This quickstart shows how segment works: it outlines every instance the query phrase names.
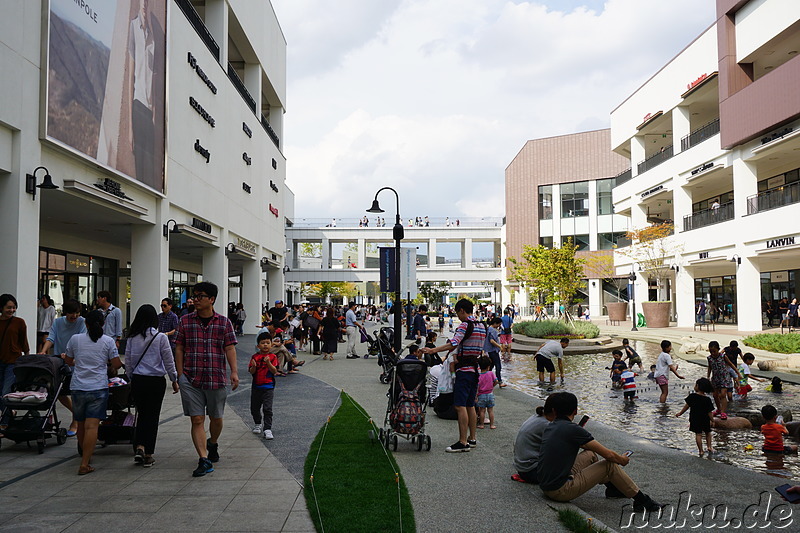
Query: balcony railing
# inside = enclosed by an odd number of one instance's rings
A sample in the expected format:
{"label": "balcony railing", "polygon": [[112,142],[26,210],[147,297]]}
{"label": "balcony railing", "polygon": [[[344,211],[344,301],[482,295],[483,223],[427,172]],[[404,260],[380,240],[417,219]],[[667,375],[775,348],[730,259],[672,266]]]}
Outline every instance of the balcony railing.
{"label": "balcony railing", "polygon": [[728,202],[716,208],[711,208],[696,212],[691,215],[685,216],[683,220],[683,231],[688,231],[727,221],[733,219],[735,215],[733,202]]}
{"label": "balcony railing", "polygon": [[718,118],[693,131],[688,135],[681,139],[681,150],[684,151],[712,137],[720,132],[720,122]]}
{"label": "balcony railing", "polygon": [[277,135],[270,125],[265,116],[262,113],[260,116],[260,121],[262,126],[273,142],[276,146],[276,147],[280,148],[280,143],[279,139]]}
{"label": "balcony railing", "polygon": [[177,4],[197,33],[198,35],[208,48],[218,62],[220,58],[220,50],[219,46],[205,25],[202,19],[194,8],[189,0],[176,0]]}
{"label": "balcony railing", "polygon": [[227,73],[229,78],[244,100],[254,113],[256,113],[256,104],[254,100],[231,64],[228,62],[227,69]]}
{"label": "balcony railing", "polygon": [[630,168],[615,176],[615,185],[618,186],[628,181],[632,178],[632,169]]}
{"label": "balcony railing", "polygon": [[748,215],[781,207],[793,204],[800,202],[800,182],[795,182],[787,185],[776,187],[752,196],[748,197],[747,202]]}
{"label": "balcony railing", "polygon": [[673,146],[670,145],[652,155],[637,165],[638,173],[639,175],[659,165],[665,161],[673,157],[674,153]]}

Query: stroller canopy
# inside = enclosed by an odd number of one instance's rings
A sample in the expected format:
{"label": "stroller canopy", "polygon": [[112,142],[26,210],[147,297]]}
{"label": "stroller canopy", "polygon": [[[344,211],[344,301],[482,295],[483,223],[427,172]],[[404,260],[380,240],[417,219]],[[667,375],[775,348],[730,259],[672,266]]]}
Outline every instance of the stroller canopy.
{"label": "stroller canopy", "polygon": [[426,363],[422,360],[404,359],[400,359],[394,368],[395,380],[392,385],[393,391],[393,397],[396,399],[401,389],[400,382],[406,390],[417,390],[421,401],[424,403],[427,390],[425,386],[428,368]]}
{"label": "stroller canopy", "polygon": [[64,365],[64,361],[59,357],[55,357],[47,355],[32,354],[20,356],[15,363],[14,369],[15,377],[17,382],[26,382],[39,375],[46,374],[52,377],[53,383],[60,383],[62,376],[62,369]]}

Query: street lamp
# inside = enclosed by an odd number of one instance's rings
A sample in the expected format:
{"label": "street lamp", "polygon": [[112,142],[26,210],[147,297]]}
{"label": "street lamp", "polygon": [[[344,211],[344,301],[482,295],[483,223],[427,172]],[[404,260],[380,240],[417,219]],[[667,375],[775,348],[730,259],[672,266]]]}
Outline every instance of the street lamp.
{"label": "street lamp", "polygon": [[629,283],[629,290],[632,303],[632,309],[631,313],[632,323],[632,327],[631,331],[638,331],[636,324],[636,317],[635,294],[635,288],[636,274],[632,267],[631,273],[628,277]]}
{"label": "street lamp", "polygon": [[396,220],[393,230],[393,238],[395,241],[395,293],[393,306],[394,320],[394,336],[395,352],[399,354],[402,347],[402,310],[400,280],[400,263],[401,241],[404,237],[404,230],[401,221],[399,210],[399,196],[396,190],[390,187],[383,187],[377,191],[371,207],[367,212],[372,213],[383,213],[378,201],[378,194],[384,190],[390,190],[396,195]]}

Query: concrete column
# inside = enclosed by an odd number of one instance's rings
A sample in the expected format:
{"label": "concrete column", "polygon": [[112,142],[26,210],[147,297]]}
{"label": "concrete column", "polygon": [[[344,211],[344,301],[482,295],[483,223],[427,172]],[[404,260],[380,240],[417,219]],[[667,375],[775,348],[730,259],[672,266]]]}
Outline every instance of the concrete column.
{"label": "concrete column", "polygon": [[637,203],[632,206],[630,223],[632,229],[640,229],[648,225],[647,218],[647,214],[645,206],[641,203]]}
{"label": "concrete column", "polygon": [[462,267],[467,269],[472,268],[473,264],[472,251],[472,238],[465,238],[462,244]]}
{"label": "concrete column", "polygon": [[675,232],[678,233],[685,230],[683,220],[684,217],[692,214],[692,196],[690,191],[683,187],[679,186],[674,188],[673,193],[673,205],[675,225]]}
{"label": "concrete column", "polygon": [[284,110],[281,106],[274,105],[270,107],[269,115],[267,118],[271,127],[278,137],[282,147],[284,138],[283,131],[283,126]]}
{"label": "concrete column", "polygon": [[[131,313],[133,317],[142,304],[150,304],[159,309],[160,300],[167,297],[169,268],[169,242],[164,238],[161,221],[170,218],[165,215],[156,217],[158,223],[153,225],[131,225]],[[227,289],[227,284],[220,287],[220,294]],[[124,301],[119,297],[120,304]]]}
{"label": "concrete column", "polygon": [[[556,184],[552,184],[552,217],[553,243],[554,247],[560,247],[562,240],[561,217],[561,196],[560,185]],[[539,244],[537,241],[536,243],[532,243],[534,246]]]}
{"label": "concrete column", "polygon": [[589,307],[590,317],[595,318],[606,314],[603,305],[602,279],[590,279],[588,283]]}
{"label": "concrete column", "polygon": [[[247,315],[243,331],[246,333],[255,333],[254,327],[259,324],[262,301],[261,296],[261,267],[259,261],[257,260],[246,260],[243,265],[242,280],[242,286],[240,300],[243,305]],[[261,253],[256,256],[261,258]]]}
{"label": "concrete column", "polygon": [[636,135],[631,140],[631,161],[632,177],[638,176],[638,163],[642,161],[646,158],[645,139],[644,135]]}
{"label": "concrete column", "polygon": [[681,139],[690,134],[691,130],[690,110],[688,106],[680,106],[675,108],[674,108],[671,114],[672,119],[673,141],[673,153],[677,154],[681,152]]}
{"label": "concrete column", "polygon": [[743,256],[736,272],[736,284],[737,294],[735,310],[737,317],[739,331],[761,331],[762,327],[760,286],[760,271],[754,260]]}
{"label": "concrete column", "polygon": [[[590,250],[598,250],[598,222],[597,218],[598,214],[597,191],[597,180],[591,180],[588,182],[589,206],[588,212],[589,222],[589,232]],[[595,314],[591,308],[591,303],[590,306],[590,312],[593,317]]]}
{"label": "concrete column", "polygon": [[526,287],[519,287],[517,291],[517,302],[520,307],[520,313],[524,316],[529,316],[528,307],[529,305],[528,292]]}
{"label": "concrete column", "polygon": [[734,208],[736,218],[747,215],[747,198],[758,193],[757,187],[758,177],[756,166],[748,163],[740,159],[734,159],[733,164],[733,188],[735,192],[734,199]]}
{"label": "concrete column", "polygon": [[220,48],[220,62],[227,73],[228,51],[228,6],[226,0],[207,0],[205,3],[205,24],[207,28]]}
{"label": "concrete column", "polygon": [[357,268],[362,269],[366,267],[366,242],[364,238],[359,238],[357,244]]}
{"label": "concrete column", "polygon": [[506,283],[501,283],[501,304],[504,308],[511,303],[511,293],[510,286]]}
{"label": "concrete column", "polygon": [[694,267],[679,267],[679,271],[676,273],[675,288],[676,296],[674,306],[677,317],[677,327],[692,327],[695,319],[694,312],[695,295],[694,292]]}
{"label": "concrete column", "polygon": [[228,260],[225,254],[224,245],[228,243],[228,232],[223,227],[220,231],[220,242],[223,246],[212,248],[203,248],[203,261],[202,268],[203,280],[211,282],[217,285],[219,292],[215,305],[216,312],[226,313],[228,302]]}
{"label": "concrete column", "polygon": [[245,63],[244,72],[244,77],[242,81],[250,94],[256,102],[256,109],[258,113],[261,113],[262,101],[261,103],[262,83],[262,71],[261,66],[257,63]]}
{"label": "concrete column", "polygon": [[437,239],[433,238],[429,239],[428,246],[428,265],[430,269],[436,267]]}
{"label": "concrete column", "polygon": [[321,244],[321,267],[323,270],[331,268],[331,251],[330,242],[328,238],[323,238]]}
{"label": "concrete column", "polygon": [[267,271],[268,293],[268,305],[271,307],[274,303],[276,299],[285,300],[284,287],[284,276],[281,268],[269,268]]}

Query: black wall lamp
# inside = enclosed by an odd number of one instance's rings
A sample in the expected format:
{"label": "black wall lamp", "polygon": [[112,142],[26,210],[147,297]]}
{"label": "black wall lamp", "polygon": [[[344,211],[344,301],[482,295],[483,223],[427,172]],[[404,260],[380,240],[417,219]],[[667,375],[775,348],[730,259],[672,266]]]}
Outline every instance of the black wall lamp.
{"label": "black wall lamp", "polygon": [[[178,227],[178,223],[173,219],[169,219],[162,227],[164,237],[168,242],[170,233],[173,234],[178,234],[182,233]],[[173,226],[171,230],[169,228],[169,223],[173,223]]]}
{"label": "black wall lamp", "polygon": [[[37,188],[49,190],[58,189],[59,187],[52,182],[52,178],[47,168],[43,166],[39,166],[34,170],[32,174],[26,174],[26,180],[25,189],[27,193],[32,195],[34,201],[35,200]],[[37,185],[36,182],[36,173],[40,170],[44,170],[45,172],[42,183]]]}
{"label": "black wall lamp", "polygon": [[225,247],[225,255],[227,256],[229,255],[237,252],[237,250],[236,246],[232,243],[228,243]]}
{"label": "black wall lamp", "polygon": [[733,254],[733,256],[728,260],[731,262],[735,263],[737,266],[741,264],[741,257],[737,254]]}

